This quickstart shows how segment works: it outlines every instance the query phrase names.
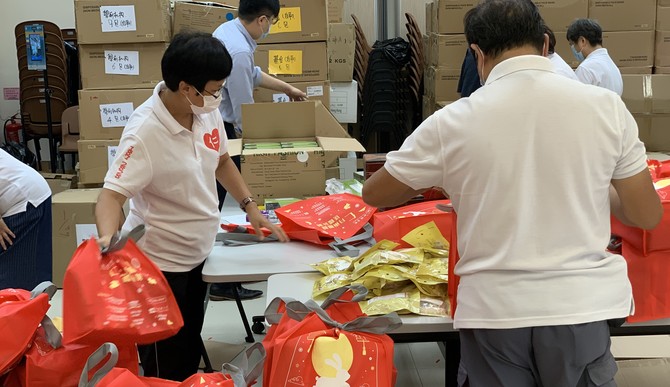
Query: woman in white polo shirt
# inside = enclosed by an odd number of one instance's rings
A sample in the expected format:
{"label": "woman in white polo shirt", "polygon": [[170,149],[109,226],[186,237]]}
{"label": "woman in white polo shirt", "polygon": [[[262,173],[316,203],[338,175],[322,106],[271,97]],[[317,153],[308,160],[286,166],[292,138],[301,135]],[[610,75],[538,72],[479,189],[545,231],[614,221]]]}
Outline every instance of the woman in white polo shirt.
{"label": "woman in white polo shirt", "polygon": [[52,247],[51,190],[44,178],[34,169],[18,160],[0,148],[0,289],[11,288],[33,289],[38,283],[52,279]]}
{"label": "woman in white polo shirt", "polygon": [[255,204],[253,197],[228,153],[224,124],[218,109],[221,98],[221,89],[231,71],[232,61],[223,44],[211,35],[202,33],[182,33],[174,36],[161,61],[163,81],[157,85],[152,96],[131,115],[120,140],[118,156],[108,171],[96,208],[96,217],[101,246],[106,246],[116,230],[123,204],[130,198],[130,213],[124,225],[125,230],[140,224],[146,224],[146,234],[137,244],[161,269],[169,282],[184,318],[184,326],[176,336],[139,349],[145,375],[180,381],[197,372],[201,353],[201,331],[204,318],[203,302],[206,295],[206,286],[201,275],[203,265],[212,248],[219,225],[219,217],[216,181],[220,182],[248,214],[250,223],[260,232],[260,227],[268,227],[283,241],[289,240],[283,232],[264,218]]}

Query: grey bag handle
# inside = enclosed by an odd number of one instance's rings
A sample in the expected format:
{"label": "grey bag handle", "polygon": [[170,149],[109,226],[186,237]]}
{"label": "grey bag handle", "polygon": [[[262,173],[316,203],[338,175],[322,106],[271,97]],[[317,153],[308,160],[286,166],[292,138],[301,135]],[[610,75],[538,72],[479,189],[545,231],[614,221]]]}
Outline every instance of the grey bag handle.
{"label": "grey bag handle", "polygon": [[343,330],[352,332],[356,331],[377,334],[385,334],[399,328],[402,324],[400,317],[394,312],[383,316],[365,317],[360,317],[346,323],[341,323],[331,318],[326,311],[321,308],[315,301],[309,300],[301,306],[295,309],[297,305],[293,303],[286,304],[287,314],[290,318],[300,319],[304,319],[302,307],[307,307],[310,311],[315,313],[323,322],[329,326]]}
{"label": "grey bag handle", "polygon": [[44,281],[36,286],[31,292],[31,300],[39,295],[44,293],[48,295],[49,300],[51,300],[57,291],[57,287],[52,282],[48,281]]}
{"label": "grey bag handle", "polygon": [[250,245],[259,243],[274,242],[279,240],[274,234],[267,235],[263,240],[259,240],[256,234],[232,232],[225,232],[216,237],[218,241],[222,241],[224,245]]}
{"label": "grey bag handle", "polygon": [[[247,387],[255,381],[262,375],[264,362],[266,357],[266,352],[262,343],[255,343],[245,350],[242,354],[238,366],[228,363],[223,364],[221,372],[230,374],[231,377],[234,382],[235,387]],[[251,367],[249,366],[250,358],[254,352],[258,352],[260,355],[260,359]]]}
{"label": "grey bag handle", "polygon": [[120,233],[115,233],[112,237],[108,246],[100,250],[104,254],[111,253],[122,249],[130,238],[135,241],[137,241],[143,237],[145,231],[145,227],[142,223],[131,230],[127,232],[123,231],[119,234]]}
{"label": "grey bag handle", "polygon": [[[45,315],[40,323],[45,331],[47,342],[55,349],[62,346],[62,336],[53,323],[49,316]],[[57,291],[56,285],[49,281],[44,281],[36,286],[31,292],[31,300],[42,294],[47,294],[50,301]]]}
{"label": "grey bag handle", "polygon": [[[89,356],[82,371],[79,382],[78,387],[93,387],[108,373],[113,369],[118,360],[118,348],[112,343],[108,342],[105,343]],[[92,376],[90,380],[88,378],[89,372],[102,362],[110,353],[111,355],[101,368],[96,371]]]}
{"label": "grey bag handle", "polygon": [[328,244],[332,248],[333,248],[338,256],[345,256],[356,257],[360,255],[360,249],[351,244],[355,242],[365,241],[371,245],[377,244],[376,242],[372,235],[373,235],[373,226],[368,222],[362,229],[365,231],[352,237],[344,240],[336,237],[334,241]]}

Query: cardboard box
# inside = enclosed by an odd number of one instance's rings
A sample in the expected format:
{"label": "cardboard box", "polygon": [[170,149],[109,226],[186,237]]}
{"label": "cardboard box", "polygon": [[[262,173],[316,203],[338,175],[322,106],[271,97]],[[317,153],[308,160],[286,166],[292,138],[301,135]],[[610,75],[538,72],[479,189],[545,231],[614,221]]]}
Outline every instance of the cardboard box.
{"label": "cardboard box", "polygon": [[664,152],[670,151],[670,116],[663,114],[665,115],[635,115],[636,122],[638,123],[639,137],[642,142],[644,142],[646,149],[649,152],[653,151]]}
{"label": "cardboard box", "polygon": [[[559,30],[563,31],[567,31],[568,28],[575,19],[588,17],[589,0],[538,0],[534,2],[538,8],[545,22],[554,32]],[[558,41],[558,34],[556,34],[557,38]]]}
{"label": "cardboard box", "polygon": [[[291,85],[303,91],[307,94],[309,100],[315,100],[319,101],[329,108],[330,104],[330,81],[319,81],[317,82],[306,82],[292,83]],[[261,88],[255,88],[253,94],[254,102],[266,103],[269,102],[288,102],[289,100],[288,95],[273,90]]]}
{"label": "cardboard box", "polygon": [[103,183],[110,164],[112,163],[115,156],[119,140],[78,140],[79,160],[79,182],[82,184],[96,184]]}
{"label": "cardboard box", "polygon": [[78,44],[136,43],[159,42],[169,42],[172,35],[171,28],[170,0],[74,0]]}
{"label": "cardboard box", "polygon": [[433,26],[434,32],[441,34],[460,34],[464,33],[464,26],[463,21],[465,14],[479,2],[475,0],[435,0],[435,6],[436,8],[433,14]]}
{"label": "cardboard box", "polygon": [[149,98],[153,94],[153,89],[98,90],[86,89],[79,91],[79,122],[84,123],[80,127],[80,140],[119,140],[123,130],[132,112]]}
{"label": "cardboard box", "polygon": [[670,113],[670,75],[666,74],[642,75],[637,75],[627,74],[622,76],[624,84],[624,91],[622,95],[622,99],[631,113],[642,114],[666,114]]}
{"label": "cardboard box", "polygon": [[344,0],[327,0],[327,4],[328,8],[327,10],[328,16],[328,23],[343,23]]}
{"label": "cardboard box", "polygon": [[432,115],[435,111],[435,101],[432,99],[427,95],[423,95],[422,100],[422,119],[425,120]]}
{"label": "cardboard box", "polygon": [[331,98],[330,107],[331,112],[338,122],[343,123],[356,123],[358,116],[358,83],[355,81],[344,83],[331,83],[330,98]]}
{"label": "cardboard box", "polygon": [[670,67],[655,67],[654,70],[654,74],[670,74]]}
{"label": "cardboard box", "polygon": [[[365,152],[363,146],[356,140],[350,137],[324,105],[314,101],[305,101],[286,104],[264,103],[246,104],[242,105],[242,119],[244,123],[244,138],[228,142],[230,155],[241,154],[241,173],[250,189],[258,199],[289,197],[311,197],[325,194],[326,167],[335,163],[342,153],[350,151]],[[284,149],[242,150],[243,144],[271,141],[295,141],[297,140],[315,141],[320,145],[315,148],[298,148]],[[267,117],[273,117],[269,122]]]}
{"label": "cardboard box", "polygon": [[588,12],[589,18],[594,19],[598,22],[604,31],[652,31],[655,27],[656,21],[656,0],[591,0],[589,3],[589,8]]}
{"label": "cardboard box", "polygon": [[667,384],[670,379],[670,358],[657,358],[655,359],[647,359],[623,360],[617,361],[618,371],[615,377],[615,380],[618,387],[634,387],[657,386],[663,386]]}
{"label": "cardboard box", "polygon": [[428,87],[424,86],[424,92],[436,101],[453,101],[459,99],[461,95],[457,92],[460,75],[460,68],[456,69],[452,69],[440,67],[435,67],[431,66],[425,74],[429,81],[424,80],[425,86],[427,83]]}
{"label": "cardboard box", "polygon": [[433,7],[433,3],[428,1],[425,5],[425,20],[426,26],[424,32],[425,35],[429,35],[433,33],[435,33],[433,25],[433,10],[432,12]]}
{"label": "cardboard box", "polygon": [[666,67],[670,66],[670,31],[655,31],[655,53],[654,66],[659,67]]}
{"label": "cardboard box", "polygon": [[640,67],[620,67],[619,69],[621,74],[643,74],[648,75],[652,74],[653,70],[653,66],[642,66]]}
{"label": "cardboard box", "polygon": [[211,34],[223,23],[234,20],[238,15],[237,9],[214,2],[207,2],[205,3],[184,1],[175,2],[172,30],[174,35],[183,30],[193,30]]}
{"label": "cardboard box", "polygon": [[570,66],[574,69],[577,68],[580,62],[575,58],[570,47],[570,45],[566,37],[567,31],[554,31],[556,38],[555,52],[559,54],[564,61]]}
{"label": "cardboard box", "polygon": [[656,26],[655,30],[660,31],[670,31],[670,7],[660,6],[657,7]]}
{"label": "cardboard box", "polygon": [[603,46],[607,48],[608,52],[615,64],[619,67],[630,67],[653,66],[654,62],[654,49],[655,31],[625,31],[621,32],[603,32]]}
{"label": "cardboard box", "polygon": [[167,43],[143,43],[141,44],[116,44],[94,45],[79,45],[80,70],[83,89],[116,89],[139,88],[152,88],[162,80],[161,59],[167,47]]}
{"label": "cardboard box", "polygon": [[269,74],[289,83],[298,82],[302,82],[323,81],[327,80],[328,70],[326,42],[313,42],[311,43],[267,44],[258,45],[254,55],[255,64]]}
{"label": "cardboard box", "polygon": [[46,181],[50,188],[52,193],[52,196],[69,189],[76,188],[77,182],[77,176],[70,174],[57,174],[53,173],[39,172]]}
{"label": "cardboard box", "polygon": [[431,53],[430,57],[432,66],[449,68],[454,69],[461,69],[465,55],[468,46],[466,38],[464,34],[453,34],[449,35],[431,34],[430,49]]}
{"label": "cardboard box", "polygon": [[355,56],[355,29],[353,24],[335,23],[337,24],[329,24],[329,34],[327,47],[328,59],[328,79],[332,82],[349,82],[353,80],[353,75]]}
{"label": "cardboard box", "polygon": [[280,0],[281,9],[279,15],[279,22],[271,27],[269,36],[262,40],[264,44],[275,43],[310,42],[327,40],[327,32],[328,21],[326,0]]}
{"label": "cardboard box", "polygon": [[85,189],[83,190],[67,190],[54,195],[52,199],[53,260],[52,262],[53,278],[52,282],[62,289],[65,271],[77,246],[92,235],[97,235],[95,223],[95,205],[101,189]]}

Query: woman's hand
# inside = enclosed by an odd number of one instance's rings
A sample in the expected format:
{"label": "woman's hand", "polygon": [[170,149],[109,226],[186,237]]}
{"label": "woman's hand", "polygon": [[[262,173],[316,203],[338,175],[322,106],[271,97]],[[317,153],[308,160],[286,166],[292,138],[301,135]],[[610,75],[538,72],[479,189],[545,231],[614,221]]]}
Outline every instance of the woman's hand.
{"label": "woman's hand", "polygon": [[270,222],[260,211],[253,201],[252,203],[246,207],[248,218],[250,223],[253,227],[260,240],[264,239],[264,235],[260,228],[264,228],[263,227],[268,229],[277,237],[278,241],[283,242],[288,242],[289,239],[285,232],[282,228],[277,225]]}
{"label": "woman's hand", "polygon": [[287,96],[289,97],[291,101],[303,101],[307,100],[307,96],[306,93],[294,87],[289,85],[289,87],[287,91],[286,92]]}
{"label": "woman's hand", "polygon": [[6,251],[9,246],[13,245],[13,240],[11,240],[16,238],[15,234],[11,231],[2,218],[0,218],[0,246]]}

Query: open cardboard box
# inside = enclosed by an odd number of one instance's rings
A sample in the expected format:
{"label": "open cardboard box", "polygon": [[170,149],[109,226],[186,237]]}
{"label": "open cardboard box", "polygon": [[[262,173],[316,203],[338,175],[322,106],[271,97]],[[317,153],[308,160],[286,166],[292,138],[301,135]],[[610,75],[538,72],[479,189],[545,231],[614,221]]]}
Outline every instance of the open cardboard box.
{"label": "open cardboard box", "polygon": [[[289,197],[311,197],[325,194],[326,170],[337,165],[340,156],[349,151],[364,152],[365,148],[355,139],[351,138],[325,106],[318,101],[307,101],[288,103],[259,103],[242,105],[243,138],[229,141],[228,148],[230,155],[241,155],[241,170],[243,178],[257,199]],[[306,148],[242,150],[245,143],[299,141],[316,141],[319,147]]]}

